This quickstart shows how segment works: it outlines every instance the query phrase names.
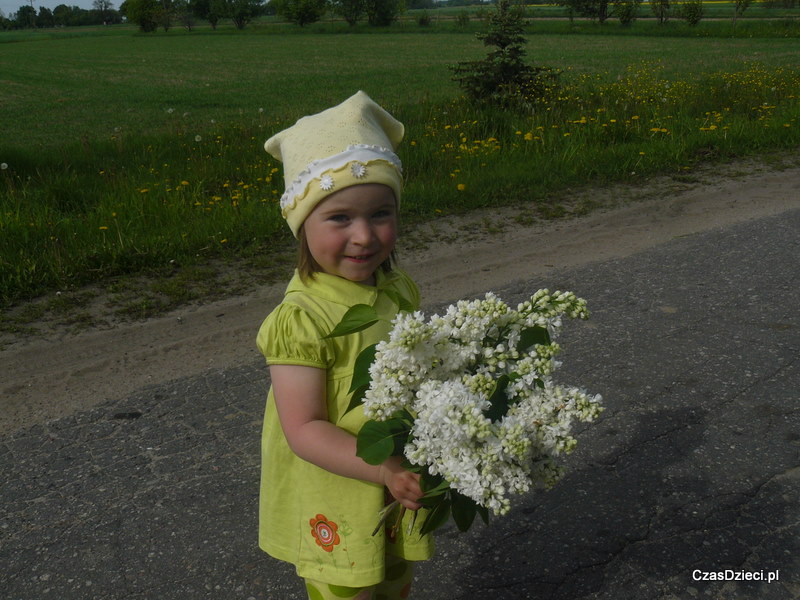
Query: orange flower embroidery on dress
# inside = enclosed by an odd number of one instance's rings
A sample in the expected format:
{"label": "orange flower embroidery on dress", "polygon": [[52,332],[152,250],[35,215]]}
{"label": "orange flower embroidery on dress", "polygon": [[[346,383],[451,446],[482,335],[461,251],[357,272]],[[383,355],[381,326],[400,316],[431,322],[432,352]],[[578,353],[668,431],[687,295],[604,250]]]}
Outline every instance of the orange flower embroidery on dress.
{"label": "orange flower embroidery on dress", "polygon": [[318,514],[310,520],[311,532],[316,542],[321,548],[327,552],[332,552],[334,547],[340,543],[340,538],[337,532],[339,526],[334,522],[328,520],[323,514]]}

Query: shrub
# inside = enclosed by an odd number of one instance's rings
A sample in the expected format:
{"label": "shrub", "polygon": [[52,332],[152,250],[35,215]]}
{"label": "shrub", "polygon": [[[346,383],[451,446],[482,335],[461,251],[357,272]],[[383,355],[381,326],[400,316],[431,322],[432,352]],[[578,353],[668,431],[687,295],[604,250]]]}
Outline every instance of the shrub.
{"label": "shrub", "polygon": [[331,5],[334,13],[342,17],[351,26],[355,26],[358,22],[365,15],[366,9],[366,5],[364,0],[332,0]]}
{"label": "shrub", "polygon": [[159,16],[162,8],[156,0],[129,0],[127,4],[127,18],[138,25],[141,31],[148,32],[152,32],[156,30],[159,24]]}
{"label": "shrub", "polygon": [[619,20],[622,26],[630,26],[637,18],[639,7],[642,1],[643,0],[625,0],[620,2],[615,2],[613,9],[613,13]]}
{"label": "shrub", "polygon": [[431,25],[431,19],[430,15],[427,10],[420,13],[417,17],[417,22],[419,26],[424,27]]}
{"label": "shrub", "polygon": [[496,8],[490,15],[488,32],[476,35],[487,46],[493,47],[484,59],[459,63],[451,68],[455,79],[470,100],[505,106],[529,107],[538,101],[549,96],[554,87],[558,76],[556,72],[546,67],[534,67],[524,62],[525,50],[525,39],[523,35],[522,14],[518,11],[510,10],[510,0],[498,0]]}
{"label": "shrub", "polygon": [[366,10],[369,24],[373,26],[379,26],[383,27],[391,25],[398,17],[402,11],[402,5],[400,0],[366,0]]}
{"label": "shrub", "polygon": [[327,9],[327,5],[325,0],[280,0],[279,2],[275,0],[277,13],[291,22],[298,24],[302,27],[308,24],[317,22],[323,17]]}
{"label": "shrub", "polygon": [[693,26],[699,23],[703,16],[704,10],[702,0],[687,0],[680,5],[678,11],[678,17],[687,22],[688,24]]}

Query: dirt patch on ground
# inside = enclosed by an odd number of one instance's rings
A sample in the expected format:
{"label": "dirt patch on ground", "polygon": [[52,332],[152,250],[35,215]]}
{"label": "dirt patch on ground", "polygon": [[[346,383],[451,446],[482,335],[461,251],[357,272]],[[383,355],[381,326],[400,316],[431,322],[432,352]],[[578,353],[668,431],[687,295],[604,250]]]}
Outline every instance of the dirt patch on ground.
{"label": "dirt patch on ground", "polygon": [[[800,157],[795,153],[779,166],[750,162],[710,167],[679,176],[658,178],[640,186],[623,185],[577,191],[564,197],[567,217],[541,222],[532,207],[520,206],[442,218],[417,228],[400,242],[401,265],[418,281],[426,305],[433,305],[493,289],[524,278],[533,278],[550,270],[625,256],[672,239],[800,207]],[[261,321],[281,299],[286,282],[261,286],[251,292],[213,302],[195,304],[161,317],[74,332],[67,327],[53,327],[48,334],[30,337],[5,338],[0,357],[2,367],[0,433],[68,415],[108,400],[120,399],[145,386],[260,359],[253,340]],[[570,207],[593,205],[605,207],[582,215],[571,214]]]}

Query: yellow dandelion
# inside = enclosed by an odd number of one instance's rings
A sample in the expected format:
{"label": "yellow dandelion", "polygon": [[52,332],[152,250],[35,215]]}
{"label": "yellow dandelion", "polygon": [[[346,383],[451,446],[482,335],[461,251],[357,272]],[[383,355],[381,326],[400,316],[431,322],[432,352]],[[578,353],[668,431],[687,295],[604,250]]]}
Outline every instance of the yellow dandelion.
{"label": "yellow dandelion", "polygon": [[466,185],[462,183],[459,183],[457,186],[457,190],[460,191],[465,191],[466,187]]}
{"label": "yellow dandelion", "polygon": [[109,229],[108,228],[107,226],[106,226],[100,226],[99,229],[104,231]]}

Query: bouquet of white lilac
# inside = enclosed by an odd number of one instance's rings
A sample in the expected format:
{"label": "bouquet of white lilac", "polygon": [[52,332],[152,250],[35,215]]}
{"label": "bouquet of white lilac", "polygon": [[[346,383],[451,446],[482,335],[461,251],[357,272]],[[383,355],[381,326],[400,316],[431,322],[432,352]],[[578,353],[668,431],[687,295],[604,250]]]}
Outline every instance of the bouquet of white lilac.
{"label": "bouquet of white lilac", "polygon": [[[392,455],[404,455],[408,469],[420,473],[425,495],[421,502],[428,510],[422,532],[429,532],[446,522],[451,514],[460,530],[468,530],[478,513],[488,523],[489,511],[498,516],[510,511],[510,496],[528,491],[537,482],[552,487],[563,473],[554,458],[571,451],[577,442],[569,433],[572,420],[591,421],[602,411],[600,395],[591,396],[577,388],[554,384],[552,377],[560,348],[554,339],[561,326],[561,317],[588,319],[585,301],[568,292],[539,291],[514,310],[490,292],[482,300],[462,301],[448,307],[445,313],[427,318],[420,312],[400,312],[394,320],[389,339],[364,350],[357,361],[353,380],[351,409],[361,404],[369,419],[357,436],[358,455],[371,464],[379,464]],[[378,321],[371,306],[359,305],[351,308],[330,336],[342,335],[365,328]]]}

